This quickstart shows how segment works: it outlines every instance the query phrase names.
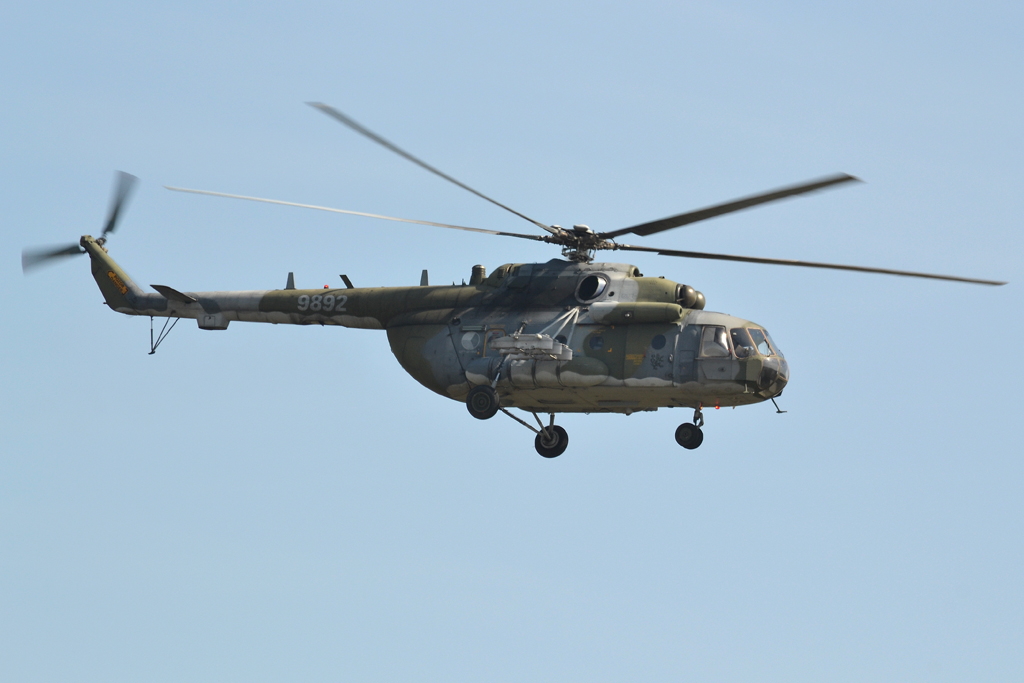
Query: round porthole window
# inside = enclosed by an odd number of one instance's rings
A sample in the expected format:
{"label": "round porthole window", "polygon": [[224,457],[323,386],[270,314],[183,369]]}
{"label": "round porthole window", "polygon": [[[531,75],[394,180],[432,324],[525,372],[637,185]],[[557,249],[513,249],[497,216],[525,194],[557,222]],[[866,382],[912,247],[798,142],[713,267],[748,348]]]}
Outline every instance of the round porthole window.
{"label": "round porthole window", "polygon": [[666,336],[659,334],[652,339],[651,343],[652,349],[659,350],[665,347],[666,343]]}
{"label": "round porthole window", "polygon": [[608,279],[602,275],[593,274],[585,277],[580,281],[576,291],[576,295],[578,300],[585,303],[594,300],[604,293],[608,285]]}

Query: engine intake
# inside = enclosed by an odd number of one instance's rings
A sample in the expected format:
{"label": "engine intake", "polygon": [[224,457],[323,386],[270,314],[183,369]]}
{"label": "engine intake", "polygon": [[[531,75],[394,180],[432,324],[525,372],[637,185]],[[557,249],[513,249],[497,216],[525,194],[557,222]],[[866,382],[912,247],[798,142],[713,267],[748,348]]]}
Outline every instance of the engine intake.
{"label": "engine intake", "polygon": [[676,287],[676,298],[678,305],[684,308],[702,310],[705,308],[706,302],[704,295],[690,286],[681,284]]}

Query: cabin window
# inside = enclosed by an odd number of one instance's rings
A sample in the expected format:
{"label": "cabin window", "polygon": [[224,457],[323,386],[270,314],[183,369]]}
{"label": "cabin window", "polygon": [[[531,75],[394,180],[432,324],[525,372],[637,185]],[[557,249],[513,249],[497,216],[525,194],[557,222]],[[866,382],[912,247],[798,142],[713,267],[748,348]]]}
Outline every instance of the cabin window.
{"label": "cabin window", "polygon": [[719,326],[705,326],[703,330],[701,342],[701,356],[709,358],[721,358],[730,356],[729,345],[725,327]]}
{"label": "cabin window", "polygon": [[666,338],[663,334],[658,334],[652,339],[651,343],[651,347],[656,350],[659,350],[665,347],[666,343]]}
{"label": "cabin window", "polygon": [[589,343],[590,348],[595,351],[603,348],[604,342],[603,337],[599,335],[595,335],[590,338]]}

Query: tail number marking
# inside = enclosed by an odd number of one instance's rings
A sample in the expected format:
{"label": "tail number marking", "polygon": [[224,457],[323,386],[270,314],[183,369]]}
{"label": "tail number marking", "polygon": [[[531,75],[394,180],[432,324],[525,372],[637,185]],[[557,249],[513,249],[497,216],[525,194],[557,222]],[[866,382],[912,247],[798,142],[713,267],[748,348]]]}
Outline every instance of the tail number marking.
{"label": "tail number marking", "polygon": [[123,295],[127,293],[128,289],[124,282],[112,271],[108,271],[108,276],[121,293]]}
{"label": "tail number marking", "polygon": [[335,296],[330,294],[326,295],[299,295],[297,302],[298,311],[325,312],[345,312],[348,297],[344,295]]}

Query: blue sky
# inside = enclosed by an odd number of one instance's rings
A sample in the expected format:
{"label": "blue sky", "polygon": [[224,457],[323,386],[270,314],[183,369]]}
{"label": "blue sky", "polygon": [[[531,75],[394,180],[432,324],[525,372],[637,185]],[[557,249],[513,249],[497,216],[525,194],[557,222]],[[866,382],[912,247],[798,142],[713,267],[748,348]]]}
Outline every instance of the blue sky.
{"label": "blue sky", "polygon": [[[0,328],[0,660],[10,680],[587,680],[1019,680],[1024,623],[1019,371],[1021,253],[1024,12],[1017,3],[520,3],[502,8],[478,3],[187,3],[8,3],[0,27],[0,187],[4,210],[6,321]],[[434,283],[467,279],[472,265],[545,260],[556,254],[546,245],[167,192],[162,185],[179,185],[502,230],[529,231],[529,225],[391,155],[302,103],[326,101],[463,181],[543,222],[613,229],[833,172],[852,172],[868,182],[702,223],[646,240],[655,246],[892,267],[1009,280],[1000,288],[636,255],[640,270],[697,286],[715,309],[765,324],[786,353],[794,373],[777,416],[770,405],[709,412],[702,448],[683,452],[671,437],[688,413],[564,417],[570,450],[553,462],[535,455],[531,433],[504,418],[481,423],[404,375],[380,332],[237,324],[213,334],[183,322],[154,356],[148,356],[148,322],[106,310],[82,259],[22,277],[20,249],[100,232],[116,168],[143,180],[109,249],[136,281],[190,290],[280,288],[292,270],[299,286],[319,287],[347,273],[357,285],[415,284],[426,267]]]}

